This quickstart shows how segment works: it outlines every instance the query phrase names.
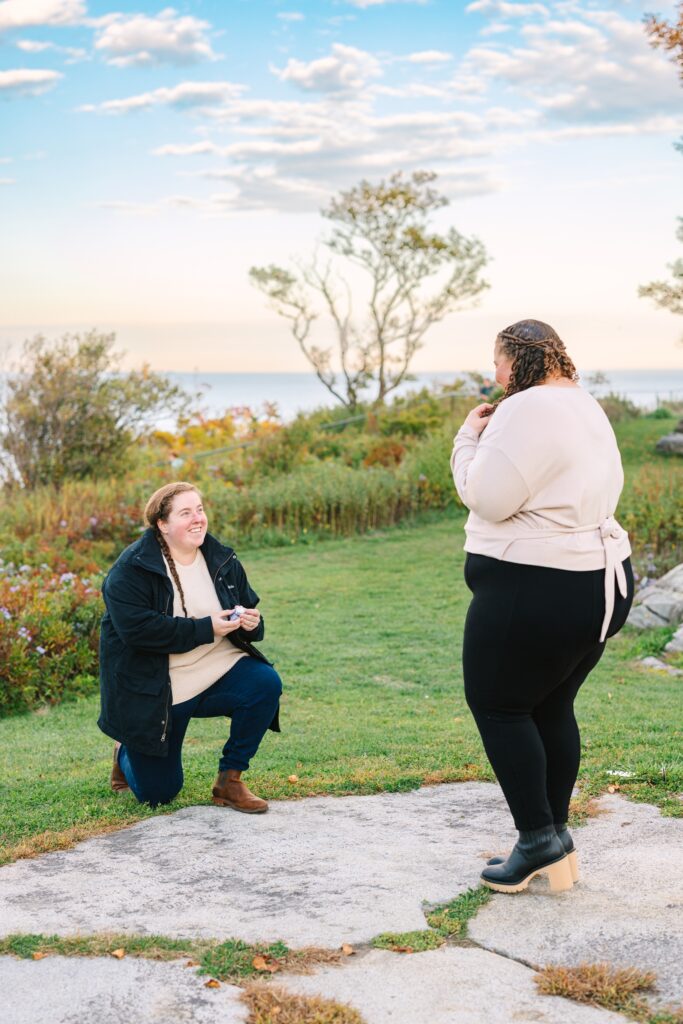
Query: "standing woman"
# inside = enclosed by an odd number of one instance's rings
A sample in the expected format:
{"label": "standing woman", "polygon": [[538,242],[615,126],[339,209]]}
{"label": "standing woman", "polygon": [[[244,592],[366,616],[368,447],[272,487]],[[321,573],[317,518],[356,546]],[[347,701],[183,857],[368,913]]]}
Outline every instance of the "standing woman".
{"label": "standing woman", "polygon": [[572,707],[579,688],[604,653],[605,641],[623,627],[634,596],[629,537],[613,517],[624,482],[621,460],[612,427],[598,402],[578,385],[578,375],[561,339],[548,324],[525,319],[499,332],[494,349],[496,380],[506,391],[496,403],[479,405],[469,414],[456,436],[451,463],[457,491],[467,508],[465,580],[473,595],[466,619],[463,649],[465,693],[489,759],[511,811],[520,838],[508,858],[489,861],[481,880],[497,892],[521,892],[536,873],[547,873],[553,890],[569,889],[578,877],[576,856],[567,825],[570,798],[580,763],[580,735]]}
{"label": "standing woman", "polygon": [[232,717],[229,739],[224,746],[212,792],[213,803],[248,813],[263,813],[268,803],[252,794],[241,779],[268,728],[279,732],[278,708],[282,687],[278,674],[253,643],[264,638],[264,623],[256,607],[259,600],[234,552],[207,532],[208,521],[199,491],[191,483],[179,482],[160,487],[148,500],[144,515],[148,530],[121,554],[104,581],[102,592],[106,610],[102,623],[100,643],[101,714],[97,725],[116,741],[110,786],[116,791],[131,789],[138,801],[155,805],[171,802],[183,786],[182,746],[190,718]]}

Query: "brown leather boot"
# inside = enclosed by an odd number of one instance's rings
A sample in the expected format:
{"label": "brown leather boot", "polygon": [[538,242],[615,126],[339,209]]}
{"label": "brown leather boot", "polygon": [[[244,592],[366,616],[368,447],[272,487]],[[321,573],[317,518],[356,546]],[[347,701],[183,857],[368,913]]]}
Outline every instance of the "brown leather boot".
{"label": "brown leather boot", "polygon": [[118,752],[122,743],[116,742],[114,747],[113,762],[110,780],[111,789],[115,792],[121,793],[130,791],[126,778],[118,763]]}
{"label": "brown leather boot", "polygon": [[212,790],[213,803],[220,806],[226,806],[241,812],[253,814],[262,813],[268,811],[268,802],[253,795],[241,779],[241,771],[233,770],[220,771]]}

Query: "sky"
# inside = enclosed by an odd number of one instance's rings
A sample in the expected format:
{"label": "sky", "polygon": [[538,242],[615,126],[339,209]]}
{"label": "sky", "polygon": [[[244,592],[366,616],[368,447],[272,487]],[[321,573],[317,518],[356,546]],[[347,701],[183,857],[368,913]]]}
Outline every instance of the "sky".
{"label": "sky", "polygon": [[[431,329],[412,366],[418,371],[486,369],[496,331],[525,316],[545,320],[559,330],[575,363],[583,369],[683,367],[683,320],[638,297],[638,285],[668,276],[667,265],[681,254],[675,234],[680,208],[683,157],[672,145],[683,133],[683,89],[668,55],[649,46],[642,15],[652,9],[671,20],[674,4],[655,0],[473,0],[467,4],[443,0],[189,0],[167,7],[144,0],[0,0],[0,353],[8,366],[25,337],[95,329],[114,332],[130,366],[147,360],[156,370],[301,371],[308,367],[288,329],[249,281],[250,266],[308,261],[330,231],[320,212],[338,192],[366,179],[376,183],[397,171],[433,170],[448,202],[433,224],[480,238],[491,258],[484,274],[490,285],[475,307],[462,309]],[[321,347],[334,340],[323,316],[314,327]]]}

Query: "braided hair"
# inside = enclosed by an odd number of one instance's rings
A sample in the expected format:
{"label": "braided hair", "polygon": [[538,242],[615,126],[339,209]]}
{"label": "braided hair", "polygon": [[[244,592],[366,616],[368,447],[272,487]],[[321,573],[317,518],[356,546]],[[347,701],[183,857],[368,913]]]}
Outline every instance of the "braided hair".
{"label": "braided hair", "polygon": [[196,487],[189,483],[180,481],[165,485],[155,491],[149,499],[145,507],[144,516],[145,523],[154,530],[156,538],[168,565],[179,594],[184,615],[187,619],[188,615],[185,603],[185,598],[177,568],[168,544],[158,525],[160,520],[166,520],[171,512],[173,500],[179,494],[190,492],[195,492],[201,497],[200,493]]}
{"label": "braided hair", "polygon": [[508,357],[512,362],[510,377],[504,393],[493,405],[492,414],[502,401],[514,394],[543,383],[550,376],[559,376],[575,382],[579,380],[579,375],[566,350],[564,343],[552,327],[543,322],[531,319],[519,321],[498,333],[496,343],[502,353]]}

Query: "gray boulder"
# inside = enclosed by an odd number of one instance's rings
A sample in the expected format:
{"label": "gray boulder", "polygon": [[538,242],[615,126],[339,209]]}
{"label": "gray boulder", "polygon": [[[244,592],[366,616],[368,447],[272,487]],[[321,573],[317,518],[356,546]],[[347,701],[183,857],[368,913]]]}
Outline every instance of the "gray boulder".
{"label": "gray boulder", "polygon": [[678,422],[676,427],[671,433],[664,436],[657,442],[656,447],[657,451],[673,454],[679,454],[683,455],[683,419]]}
{"label": "gray boulder", "polygon": [[683,619],[683,562],[657,580],[650,583],[634,596],[634,603],[628,618],[628,624],[638,629],[656,628],[668,625],[678,625]]}
{"label": "gray boulder", "polygon": [[683,626],[680,626],[670,641],[665,647],[665,651],[668,653],[676,653],[683,652]]}

